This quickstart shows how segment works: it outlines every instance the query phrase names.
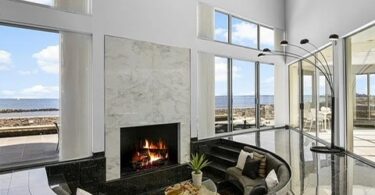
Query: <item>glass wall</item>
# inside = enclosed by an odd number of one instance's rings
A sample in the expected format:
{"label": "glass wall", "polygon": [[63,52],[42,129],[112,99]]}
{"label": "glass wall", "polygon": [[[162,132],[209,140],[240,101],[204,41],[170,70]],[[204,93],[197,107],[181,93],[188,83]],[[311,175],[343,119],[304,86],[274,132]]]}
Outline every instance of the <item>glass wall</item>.
{"label": "glass wall", "polygon": [[[274,120],[275,116],[274,111],[274,66],[271,64],[260,64],[262,63],[235,59],[219,57],[215,57],[215,133],[221,133],[245,129],[269,126],[274,126]],[[258,85],[260,89],[256,89]],[[255,100],[259,97],[259,101]],[[258,114],[258,107],[259,109],[259,117]]]}
{"label": "glass wall", "polygon": [[319,52],[314,53],[315,57],[310,57],[304,60],[295,63],[289,66],[289,88],[290,100],[289,104],[290,112],[290,126],[293,128],[300,128],[301,124],[303,131],[320,138],[330,143],[331,133],[331,91],[328,82],[322,72],[310,63],[316,64],[322,71],[327,72],[329,76],[333,73],[332,58],[332,46],[328,46]]}
{"label": "glass wall", "polygon": [[229,63],[229,58],[215,57],[215,132],[218,133],[228,132],[229,128],[229,103],[228,85]]}
{"label": "glass wall", "polygon": [[274,91],[275,93],[274,84],[274,66],[270,64],[265,64],[261,63],[259,67],[259,84],[260,106],[260,126],[274,126]]}
{"label": "glass wall", "polygon": [[56,32],[0,25],[0,135],[0,166],[9,164],[9,165],[23,162],[48,159],[52,159],[56,160],[58,156],[58,140],[56,124],[60,122],[60,99],[59,95],[60,91],[60,34]]}
{"label": "glass wall", "polygon": [[232,80],[233,108],[232,110],[233,114],[232,118],[233,124],[233,130],[245,129],[249,129],[255,127],[256,121],[255,87],[255,63],[253,62],[233,59],[232,62]]}
{"label": "glass wall", "polygon": [[375,162],[375,144],[374,140],[375,134],[375,119],[374,106],[375,84],[375,27],[373,26],[351,36],[345,39],[346,49],[347,97],[347,111],[348,149],[356,154]]}

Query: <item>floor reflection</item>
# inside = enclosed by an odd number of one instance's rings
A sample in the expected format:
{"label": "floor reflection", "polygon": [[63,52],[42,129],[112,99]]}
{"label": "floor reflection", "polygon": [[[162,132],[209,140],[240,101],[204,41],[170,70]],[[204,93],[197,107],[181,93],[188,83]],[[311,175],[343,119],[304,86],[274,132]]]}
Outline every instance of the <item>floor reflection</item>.
{"label": "floor reflection", "polygon": [[234,136],[230,138],[231,140],[247,144],[258,146],[273,152],[284,158],[290,164],[292,172],[292,177],[290,185],[291,192],[295,194],[307,194],[328,195],[332,194],[365,195],[375,194],[375,168],[344,154],[340,155],[323,154],[311,153],[310,147],[320,143],[293,130],[282,130],[256,132],[249,134]]}

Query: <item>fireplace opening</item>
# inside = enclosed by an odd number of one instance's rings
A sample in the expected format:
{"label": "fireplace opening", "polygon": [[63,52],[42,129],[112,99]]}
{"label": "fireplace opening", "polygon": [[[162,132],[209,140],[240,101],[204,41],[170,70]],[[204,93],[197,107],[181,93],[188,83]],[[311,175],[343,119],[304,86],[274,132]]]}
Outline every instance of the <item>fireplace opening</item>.
{"label": "fireplace opening", "polygon": [[160,167],[172,165],[178,163],[178,138],[179,124],[164,124],[160,125],[143,126],[122,128],[121,129],[121,173],[123,176],[141,172],[153,170]]}

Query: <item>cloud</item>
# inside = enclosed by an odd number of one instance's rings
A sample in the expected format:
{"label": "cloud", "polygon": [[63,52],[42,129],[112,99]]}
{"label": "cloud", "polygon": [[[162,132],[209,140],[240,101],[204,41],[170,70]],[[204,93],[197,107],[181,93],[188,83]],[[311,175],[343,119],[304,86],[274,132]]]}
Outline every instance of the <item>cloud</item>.
{"label": "cloud", "polygon": [[54,4],[54,0],[25,0],[27,1],[36,3],[41,4],[53,6]]}
{"label": "cloud", "polygon": [[215,40],[223,41],[228,40],[228,30],[223,28],[216,28],[214,34],[215,32]]}
{"label": "cloud", "polygon": [[36,69],[32,70],[27,70],[25,71],[21,70],[17,72],[21,75],[27,76],[25,75],[33,75],[38,73],[39,71]]}
{"label": "cloud", "polygon": [[261,27],[260,30],[260,42],[262,45],[260,46],[266,47],[272,49],[273,49],[274,45],[274,31],[271,29],[263,27]]}
{"label": "cloud", "polygon": [[42,50],[37,53],[33,54],[33,59],[34,57],[37,61],[38,66],[39,64],[39,68],[45,72],[53,74],[58,74],[59,72],[59,66],[60,62],[59,57],[59,46],[57,45],[53,46],[49,46],[46,48]]}
{"label": "cloud", "polygon": [[232,41],[233,43],[245,46],[256,46],[257,44],[257,25],[251,23],[245,22],[240,22],[233,25],[232,34]]}
{"label": "cloud", "polygon": [[0,91],[0,93],[3,97],[8,98],[58,98],[59,96],[59,87],[57,86],[50,86],[36,85],[34,86],[16,91],[17,90],[4,90]]}
{"label": "cloud", "polygon": [[0,71],[3,70],[9,70],[10,66],[12,62],[11,57],[11,53],[8,52],[3,50],[0,50]]}
{"label": "cloud", "polygon": [[227,59],[225,58],[223,58],[215,57],[215,81],[218,82],[225,82],[227,81],[228,73]]}

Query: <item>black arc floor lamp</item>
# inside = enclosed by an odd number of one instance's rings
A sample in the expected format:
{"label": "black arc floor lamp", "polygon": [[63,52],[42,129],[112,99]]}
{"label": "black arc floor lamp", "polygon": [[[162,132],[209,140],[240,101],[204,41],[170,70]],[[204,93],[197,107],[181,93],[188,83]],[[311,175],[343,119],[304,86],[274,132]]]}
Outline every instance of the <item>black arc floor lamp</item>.
{"label": "black arc floor lamp", "polygon": [[[280,42],[280,46],[284,47],[284,48],[289,46],[297,48],[300,50],[315,58],[315,63],[301,55],[294,53],[283,51],[272,51],[267,48],[263,49],[263,52],[258,54],[258,57],[267,56],[277,56],[290,57],[295,59],[302,60],[312,65],[316,68],[322,73],[326,80],[329,86],[331,93],[331,121],[332,119],[331,126],[331,142],[330,146],[313,146],[309,149],[313,152],[322,153],[340,153],[344,151],[340,148],[335,146],[335,91],[333,85],[334,80],[333,79],[333,75],[328,66],[328,62],[322,52],[313,44],[307,39],[303,39],[300,41],[300,45],[309,45],[313,47],[321,56],[324,62],[317,57],[314,53],[303,47],[295,44],[291,44],[284,40]],[[329,39],[334,45],[339,38],[338,34],[330,34]]]}

